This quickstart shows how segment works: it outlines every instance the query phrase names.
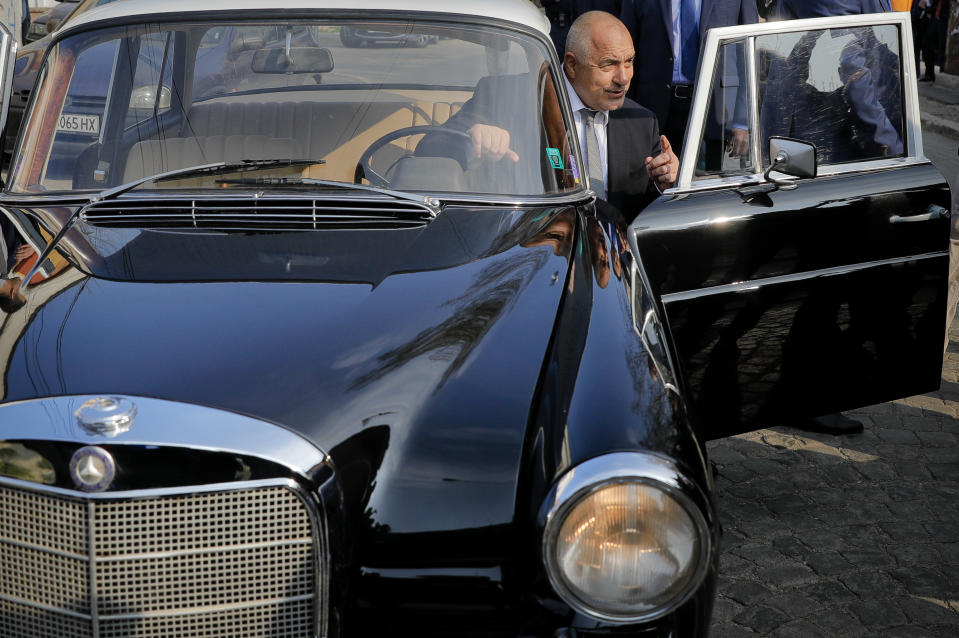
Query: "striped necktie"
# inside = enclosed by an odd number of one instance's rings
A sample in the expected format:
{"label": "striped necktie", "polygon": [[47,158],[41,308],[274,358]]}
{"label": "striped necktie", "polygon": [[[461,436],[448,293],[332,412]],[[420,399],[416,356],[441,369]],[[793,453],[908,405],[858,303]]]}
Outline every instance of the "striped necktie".
{"label": "striped necktie", "polygon": [[606,199],[606,190],[604,176],[595,128],[595,118],[598,111],[584,107],[581,111],[583,120],[586,143],[587,167],[592,189],[596,192],[597,196]]}

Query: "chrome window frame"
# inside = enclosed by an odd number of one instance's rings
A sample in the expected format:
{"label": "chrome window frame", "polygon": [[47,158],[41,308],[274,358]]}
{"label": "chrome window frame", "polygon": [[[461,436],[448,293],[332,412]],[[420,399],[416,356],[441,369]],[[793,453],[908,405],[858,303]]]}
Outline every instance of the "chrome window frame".
{"label": "chrome window frame", "polygon": [[692,181],[699,143],[690,145],[689,140],[701,140],[705,124],[705,118],[711,97],[714,78],[704,81],[705,69],[716,69],[720,46],[731,40],[746,40],[746,79],[750,128],[750,148],[755,157],[760,158],[758,86],[758,69],[756,65],[756,38],[766,35],[828,29],[891,25],[898,28],[900,35],[900,55],[902,74],[905,156],[821,166],[817,175],[835,175],[929,163],[923,151],[915,60],[912,39],[911,23],[908,11],[780,21],[716,28],[708,31],[695,88],[676,187],[663,191],[667,195],[765,182],[761,160],[754,162],[752,173]]}

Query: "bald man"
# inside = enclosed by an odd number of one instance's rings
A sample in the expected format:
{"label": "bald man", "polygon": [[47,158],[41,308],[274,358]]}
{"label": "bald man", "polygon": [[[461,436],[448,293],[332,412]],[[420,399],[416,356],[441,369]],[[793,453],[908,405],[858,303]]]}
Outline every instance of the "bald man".
{"label": "bald man", "polygon": [[619,209],[628,223],[661,191],[673,185],[678,173],[678,160],[666,138],[660,135],[657,119],[651,111],[626,97],[632,79],[635,53],[630,33],[617,17],[602,11],[590,11],[574,20],[567,37],[563,66],[581,149],[586,160],[586,171],[597,195]]}

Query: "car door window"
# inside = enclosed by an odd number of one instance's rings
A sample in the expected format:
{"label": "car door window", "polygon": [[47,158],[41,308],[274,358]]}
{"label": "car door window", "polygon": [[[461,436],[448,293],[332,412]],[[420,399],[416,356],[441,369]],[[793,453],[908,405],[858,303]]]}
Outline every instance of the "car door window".
{"label": "car door window", "polygon": [[758,180],[769,163],[769,139],[774,136],[788,137],[815,144],[820,174],[857,170],[861,164],[920,155],[921,144],[908,126],[910,104],[905,99],[904,63],[901,20],[885,16],[870,20],[844,21],[846,25],[833,27],[838,19],[824,19],[813,29],[794,28],[790,21],[757,25],[756,34],[747,35],[744,26],[715,30],[716,44],[704,53],[678,186],[706,185],[722,181]]}
{"label": "car door window", "polygon": [[893,25],[884,25],[769,35],[757,38],[760,66],[760,126],[764,163],[768,163],[768,138],[773,135],[802,139],[816,145],[819,165],[866,161],[903,155],[903,117],[900,52],[898,30]]}
{"label": "car door window", "polygon": [[737,40],[723,44],[720,48],[712,78],[712,90],[698,147],[695,176],[699,179],[721,175],[752,173],[755,162],[750,149],[749,93],[746,78],[746,40]]}

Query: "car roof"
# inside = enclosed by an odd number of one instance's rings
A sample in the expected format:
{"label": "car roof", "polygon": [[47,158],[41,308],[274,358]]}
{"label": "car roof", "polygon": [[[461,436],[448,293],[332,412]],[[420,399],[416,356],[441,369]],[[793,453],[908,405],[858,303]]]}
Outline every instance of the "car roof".
{"label": "car roof", "polygon": [[526,26],[548,35],[550,25],[543,11],[527,0],[390,0],[355,0],[351,2],[343,0],[206,0],[199,9],[195,0],[124,0],[120,2],[112,2],[90,10],[65,25],[63,31],[73,30],[87,24],[128,16],[145,15],[206,13],[220,11],[231,13],[261,9],[268,11],[272,17],[285,9],[294,10],[318,11],[339,9],[357,11],[383,12],[387,11],[432,13],[450,15],[470,15],[485,18],[495,18]]}

